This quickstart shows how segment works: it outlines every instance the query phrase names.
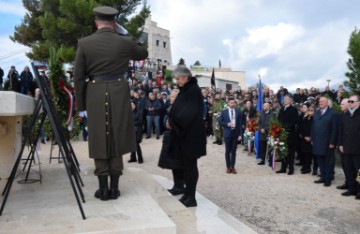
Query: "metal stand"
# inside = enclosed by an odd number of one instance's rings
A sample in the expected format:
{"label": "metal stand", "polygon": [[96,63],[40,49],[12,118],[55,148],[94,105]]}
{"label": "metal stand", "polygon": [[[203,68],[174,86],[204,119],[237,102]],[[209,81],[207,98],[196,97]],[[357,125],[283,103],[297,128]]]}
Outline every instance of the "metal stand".
{"label": "metal stand", "polygon": [[[19,166],[26,143],[30,138],[32,129],[34,128],[36,120],[39,115],[41,108],[44,107],[44,112],[41,121],[42,126],[47,115],[50,121],[51,127],[53,131],[55,139],[58,144],[59,149],[59,153],[64,163],[65,168],[71,185],[83,219],[86,219],[80,200],[80,196],[83,202],[85,202],[84,195],[81,186],[84,186],[79,173],[79,164],[69,140],[66,138],[57,116],[55,106],[51,97],[51,92],[46,80],[42,77],[39,76],[38,71],[33,62],[32,61],[32,66],[41,95],[41,97],[37,102],[22,144],[22,146],[13,168],[2,194],[4,197],[0,210],[0,216],[1,216],[5,206],[17,171]],[[34,158],[34,153],[30,153],[28,159],[31,165]],[[34,141],[32,149],[34,151],[33,147],[37,147]],[[38,140],[40,132],[38,132],[36,142]],[[29,166],[28,173],[30,168]]]}

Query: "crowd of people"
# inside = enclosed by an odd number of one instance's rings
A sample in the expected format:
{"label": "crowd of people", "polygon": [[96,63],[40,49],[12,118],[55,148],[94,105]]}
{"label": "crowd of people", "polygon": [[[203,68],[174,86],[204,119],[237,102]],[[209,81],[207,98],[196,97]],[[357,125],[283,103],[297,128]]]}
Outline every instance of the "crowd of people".
{"label": "crowd of people", "polygon": [[[263,91],[260,95],[257,88],[229,90],[225,91],[208,87],[202,87],[203,103],[203,118],[208,139],[213,139],[213,143],[221,145],[225,142],[226,151],[225,155],[226,173],[237,173],[235,168],[236,150],[237,145],[244,145],[244,151],[252,150],[247,147],[249,138],[244,134],[248,122],[255,119],[258,124],[260,135],[260,158],[257,164],[262,165],[267,164],[272,167],[272,160],[267,150],[270,122],[271,118],[279,120],[288,135],[287,140],[288,150],[287,157],[281,161],[281,168],[275,172],[291,175],[295,173],[294,166],[301,166],[301,174],[310,174],[321,177],[313,182],[329,186],[334,179],[335,155],[340,155],[341,164],[346,178],[343,185],[337,186],[337,188],[347,190],[341,194],[347,196],[353,195],[360,200],[360,186],[355,180],[360,167],[360,147],[355,143],[360,137],[360,122],[359,95],[349,95],[340,84],[337,90],[331,90],[327,85],[323,91],[313,87],[308,90],[298,88],[293,95],[286,88],[281,87],[276,93],[267,87],[263,87]],[[177,85],[167,86],[162,79],[160,82],[144,78],[133,83],[131,94],[132,98],[144,115],[142,128],[146,138],[150,138],[152,132],[156,133],[157,140],[166,129],[164,121],[166,117],[166,111],[170,105],[169,94],[173,89],[177,90]],[[239,116],[233,127],[229,121],[233,107],[235,116]],[[262,99],[262,111],[257,111],[258,98]],[[236,130],[236,134],[232,135],[232,130]]]}

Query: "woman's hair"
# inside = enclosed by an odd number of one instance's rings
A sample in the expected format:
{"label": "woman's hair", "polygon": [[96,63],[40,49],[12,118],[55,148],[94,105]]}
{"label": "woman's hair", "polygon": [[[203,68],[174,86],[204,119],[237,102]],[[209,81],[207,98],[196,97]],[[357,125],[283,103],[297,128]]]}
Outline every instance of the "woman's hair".
{"label": "woman's hair", "polygon": [[180,66],[177,66],[174,70],[172,74],[173,77],[185,76],[189,78],[189,80],[192,76],[192,73],[191,72],[187,67],[183,65],[178,65]]}

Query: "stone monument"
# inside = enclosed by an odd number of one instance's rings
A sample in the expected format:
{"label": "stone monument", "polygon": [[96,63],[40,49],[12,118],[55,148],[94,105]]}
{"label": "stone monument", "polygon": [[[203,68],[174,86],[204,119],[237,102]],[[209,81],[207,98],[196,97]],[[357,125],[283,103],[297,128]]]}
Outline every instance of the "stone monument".
{"label": "stone monument", "polygon": [[22,124],[23,116],[33,113],[35,102],[34,98],[18,93],[11,91],[0,91],[0,179],[8,178],[12,169],[14,165],[19,152],[21,148],[22,138]]}

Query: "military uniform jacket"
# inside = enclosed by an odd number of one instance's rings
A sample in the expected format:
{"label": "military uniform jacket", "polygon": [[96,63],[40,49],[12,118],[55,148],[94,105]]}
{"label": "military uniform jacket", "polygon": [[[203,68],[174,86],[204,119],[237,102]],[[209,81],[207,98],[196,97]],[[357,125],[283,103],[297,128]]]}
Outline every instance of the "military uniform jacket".
{"label": "military uniform jacket", "polygon": [[119,74],[127,71],[129,60],[141,60],[146,58],[148,53],[145,47],[140,46],[130,37],[120,35],[110,28],[101,28],[91,35],[83,38],[79,40],[78,45],[75,62],[74,81],[76,94],[77,108],[80,111],[87,110],[88,116],[89,146],[89,154],[91,158],[98,159],[106,159],[112,157],[119,157],[126,153],[136,151],[135,130],[133,116],[130,103],[130,92],[128,83],[125,79],[121,79],[110,81],[92,81],[88,78],[95,75]]}

